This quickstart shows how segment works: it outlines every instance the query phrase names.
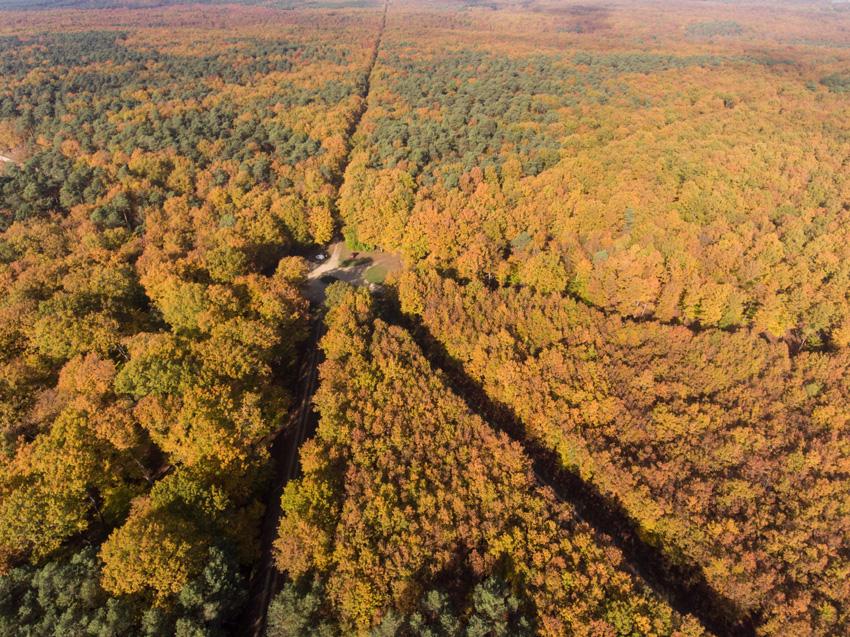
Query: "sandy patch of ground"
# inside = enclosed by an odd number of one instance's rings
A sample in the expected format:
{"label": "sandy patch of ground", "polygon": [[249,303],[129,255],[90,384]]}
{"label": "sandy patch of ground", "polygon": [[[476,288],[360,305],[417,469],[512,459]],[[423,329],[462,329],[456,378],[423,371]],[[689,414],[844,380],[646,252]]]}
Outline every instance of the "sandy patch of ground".
{"label": "sandy patch of ground", "polygon": [[345,247],[344,241],[338,241],[328,246],[324,251],[330,256],[324,261],[320,262],[310,259],[310,271],[308,275],[309,286],[306,296],[311,302],[320,303],[325,299],[325,289],[329,283],[322,281],[323,278],[332,277],[359,286],[368,285],[365,275],[368,270],[375,266],[381,266],[389,272],[399,271],[402,267],[401,258],[397,255],[381,251],[363,252],[357,252],[355,258],[351,258],[352,252]]}

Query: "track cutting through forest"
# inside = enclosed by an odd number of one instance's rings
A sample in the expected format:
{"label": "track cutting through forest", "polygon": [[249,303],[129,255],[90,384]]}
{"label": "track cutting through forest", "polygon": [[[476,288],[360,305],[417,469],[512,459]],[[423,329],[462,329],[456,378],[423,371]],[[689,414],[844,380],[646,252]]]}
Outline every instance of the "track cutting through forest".
{"label": "track cutting through forest", "polygon": [[[282,576],[274,564],[273,545],[276,538],[282,512],[281,499],[284,490],[289,481],[297,477],[301,471],[298,451],[305,441],[315,433],[318,417],[313,408],[312,400],[318,379],[318,367],[322,358],[319,343],[324,330],[324,310],[318,309],[313,318],[311,336],[302,346],[296,391],[297,401],[288,423],[277,432],[270,446],[270,452],[274,469],[273,485],[268,499],[261,529],[261,553],[252,570],[249,586],[249,597],[242,618],[240,634],[249,637],[262,637],[266,634],[268,606],[274,595],[280,591]],[[337,192],[342,184],[351,156],[351,139],[356,132],[367,109],[372,75],[383,39],[388,7],[385,3],[375,44],[360,91],[363,102],[361,108],[356,112],[347,134],[349,144],[347,161],[341,168],[334,182]]]}
{"label": "track cutting through forest", "polygon": [[[621,552],[628,571],[644,586],[680,613],[694,615],[706,629],[720,637],[755,637],[752,618],[740,616],[727,600],[718,597],[708,586],[696,568],[674,564],[657,549],[640,538],[638,526],[622,511],[578,476],[559,470],[554,455],[525,438],[520,425],[507,407],[493,403],[481,388],[439,350],[439,344],[420,324],[412,325],[402,321],[433,367],[441,371],[452,381],[456,392],[474,412],[522,446],[532,463],[535,480],[543,488],[548,489],[556,500],[571,506],[577,519],[611,539]],[[268,605],[282,584],[282,575],[274,565],[273,544],[276,538],[281,514],[281,497],[286,484],[300,474],[299,448],[315,431],[318,421],[312,402],[318,379],[318,367],[322,358],[319,344],[324,328],[322,310],[314,315],[311,336],[303,345],[295,395],[299,398],[288,424],[278,432],[270,447],[275,469],[275,484],[268,501],[262,527],[261,556],[252,572],[248,602],[243,618],[243,635],[262,637],[266,634]],[[351,140],[358,129],[368,106],[372,75],[382,43],[388,9],[385,3],[376,44],[360,91],[363,101],[348,130],[349,156],[334,182],[338,194],[351,157]]]}

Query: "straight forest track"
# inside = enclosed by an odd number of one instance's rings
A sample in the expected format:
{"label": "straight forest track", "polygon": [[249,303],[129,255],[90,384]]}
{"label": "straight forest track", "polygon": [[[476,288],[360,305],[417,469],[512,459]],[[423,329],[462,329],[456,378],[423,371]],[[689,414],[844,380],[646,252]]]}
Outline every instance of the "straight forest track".
{"label": "straight forest track", "polygon": [[[248,637],[264,637],[266,633],[268,608],[273,596],[281,589],[282,575],[274,563],[273,546],[277,536],[282,511],[281,498],[286,485],[301,473],[299,451],[305,441],[314,434],[318,423],[318,418],[313,408],[312,400],[318,379],[318,368],[322,357],[319,345],[324,329],[324,312],[320,309],[313,318],[311,337],[302,347],[297,385],[298,402],[287,425],[277,432],[270,446],[270,453],[274,468],[273,486],[269,495],[261,529],[261,554],[252,571],[249,586],[249,598],[242,616],[240,635]],[[351,139],[357,130],[367,109],[372,75],[383,39],[388,7],[385,3],[375,44],[360,90],[363,103],[356,113],[346,135],[349,147],[347,161],[336,176],[335,188],[338,193],[351,157]]]}
{"label": "straight forest track", "polygon": [[368,108],[368,100],[371,90],[371,80],[383,39],[389,3],[385,3],[378,34],[365,75],[363,83],[361,87],[360,94],[363,99],[360,109],[356,112],[354,117],[346,132],[347,142],[349,146],[348,151],[348,156],[345,164],[336,176],[337,181],[335,184],[337,188],[337,195],[339,188],[342,184],[348,165],[351,159],[351,140],[359,128],[362,118]]}
{"label": "straight forest track", "polygon": [[[692,614],[710,632],[723,637],[755,637],[754,618],[741,613],[730,601],[719,597],[708,585],[698,568],[674,563],[656,547],[641,539],[639,526],[619,506],[580,477],[560,469],[555,454],[527,438],[521,425],[509,407],[493,402],[474,380],[467,376],[459,364],[448,357],[423,325],[397,321],[408,330],[432,366],[445,374],[453,385],[456,392],[474,412],[481,414],[487,422],[519,444],[532,461],[532,471],[536,483],[557,501],[571,506],[577,519],[610,539],[623,555],[624,566],[643,587],[665,601],[680,614]],[[283,577],[274,564],[273,549],[282,512],[281,497],[285,486],[300,474],[299,448],[314,433],[319,420],[311,403],[318,379],[318,367],[321,361],[319,342],[324,329],[323,313],[319,312],[314,319],[312,335],[303,345],[298,380],[298,403],[287,426],[278,432],[270,446],[276,472],[275,484],[270,495],[262,526],[261,555],[252,573],[249,596],[240,634],[252,637],[265,637],[268,605],[280,588]],[[351,141],[367,109],[372,76],[383,38],[389,3],[384,8],[377,40],[360,91],[363,101],[346,133],[349,149],[348,159],[336,177],[335,186],[338,193],[351,157]],[[396,307],[392,314],[401,317]]]}
{"label": "straight forest track", "polygon": [[261,556],[254,566],[249,587],[249,599],[243,614],[242,629],[239,634],[254,637],[265,636],[268,605],[281,586],[281,575],[274,563],[273,547],[282,513],[281,498],[286,485],[300,474],[300,460],[298,451],[308,437],[312,435],[319,419],[313,408],[312,399],[317,385],[321,351],[318,345],[324,332],[323,311],[315,317],[310,338],[302,346],[298,377],[298,402],[286,426],[279,430],[270,447],[270,455],[274,464],[275,483],[268,500],[261,530]]}

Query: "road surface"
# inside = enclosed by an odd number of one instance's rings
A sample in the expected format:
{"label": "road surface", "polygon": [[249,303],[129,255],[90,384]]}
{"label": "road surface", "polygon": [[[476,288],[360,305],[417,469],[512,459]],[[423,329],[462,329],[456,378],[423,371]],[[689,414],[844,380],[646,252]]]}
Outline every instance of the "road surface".
{"label": "road surface", "polygon": [[324,300],[328,276],[360,287],[368,284],[365,275],[368,270],[375,266],[383,266],[389,273],[401,269],[401,260],[397,255],[383,251],[357,252],[354,259],[349,258],[352,252],[346,248],[344,241],[337,241],[326,248],[324,252],[329,255],[327,259],[320,262],[313,260],[310,271],[308,275],[309,285],[306,296],[312,303],[320,303]]}
{"label": "road surface", "polygon": [[[321,354],[318,344],[324,329],[323,310],[319,309],[315,318],[312,335],[302,351],[297,393],[298,403],[288,424],[277,434],[269,450],[275,466],[274,488],[269,496],[261,533],[261,557],[254,567],[249,585],[249,598],[242,619],[240,637],[265,637],[268,605],[281,586],[281,574],[274,565],[273,544],[276,538],[281,514],[281,497],[286,484],[300,473],[299,450],[304,441],[315,432],[318,420],[312,404],[312,397],[315,391]],[[356,284],[363,284],[366,266],[375,264],[376,260],[351,268],[343,267],[342,263],[346,256],[343,242],[338,242],[327,248],[331,257],[324,263],[313,265],[308,275],[309,284],[307,298],[319,308],[324,300],[326,284],[321,279],[327,275]],[[371,76],[381,44],[386,21],[387,6],[385,3],[384,12],[363,89],[364,106],[354,119],[348,132],[349,140],[359,126],[369,96]],[[340,182],[345,172],[344,166],[339,175]]]}
{"label": "road surface", "polygon": [[321,351],[318,344],[324,331],[323,312],[319,311],[311,335],[303,350],[299,367],[297,404],[287,425],[279,431],[271,445],[270,452],[274,464],[276,485],[269,497],[261,533],[261,556],[253,571],[249,587],[249,600],[243,616],[242,631],[238,634],[253,637],[261,637],[265,634],[266,614],[269,602],[281,587],[281,575],[273,562],[273,544],[276,539],[281,512],[281,498],[285,485],[300,474],[300,465],[298,451],[307,438],[312,436],[317,426],[318,417],[313,408],[312,399],[318,380],[318,368],[321,361]]}

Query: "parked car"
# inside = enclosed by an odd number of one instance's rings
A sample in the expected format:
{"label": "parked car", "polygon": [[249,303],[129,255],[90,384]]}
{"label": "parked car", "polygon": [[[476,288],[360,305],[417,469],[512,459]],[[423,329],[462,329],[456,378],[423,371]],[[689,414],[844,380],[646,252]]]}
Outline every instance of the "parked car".
{"label": "parked car", "polygon": [[317,261],[322,261],[326,260],[329,256],[327,253],[319,253],[313,258]]}

